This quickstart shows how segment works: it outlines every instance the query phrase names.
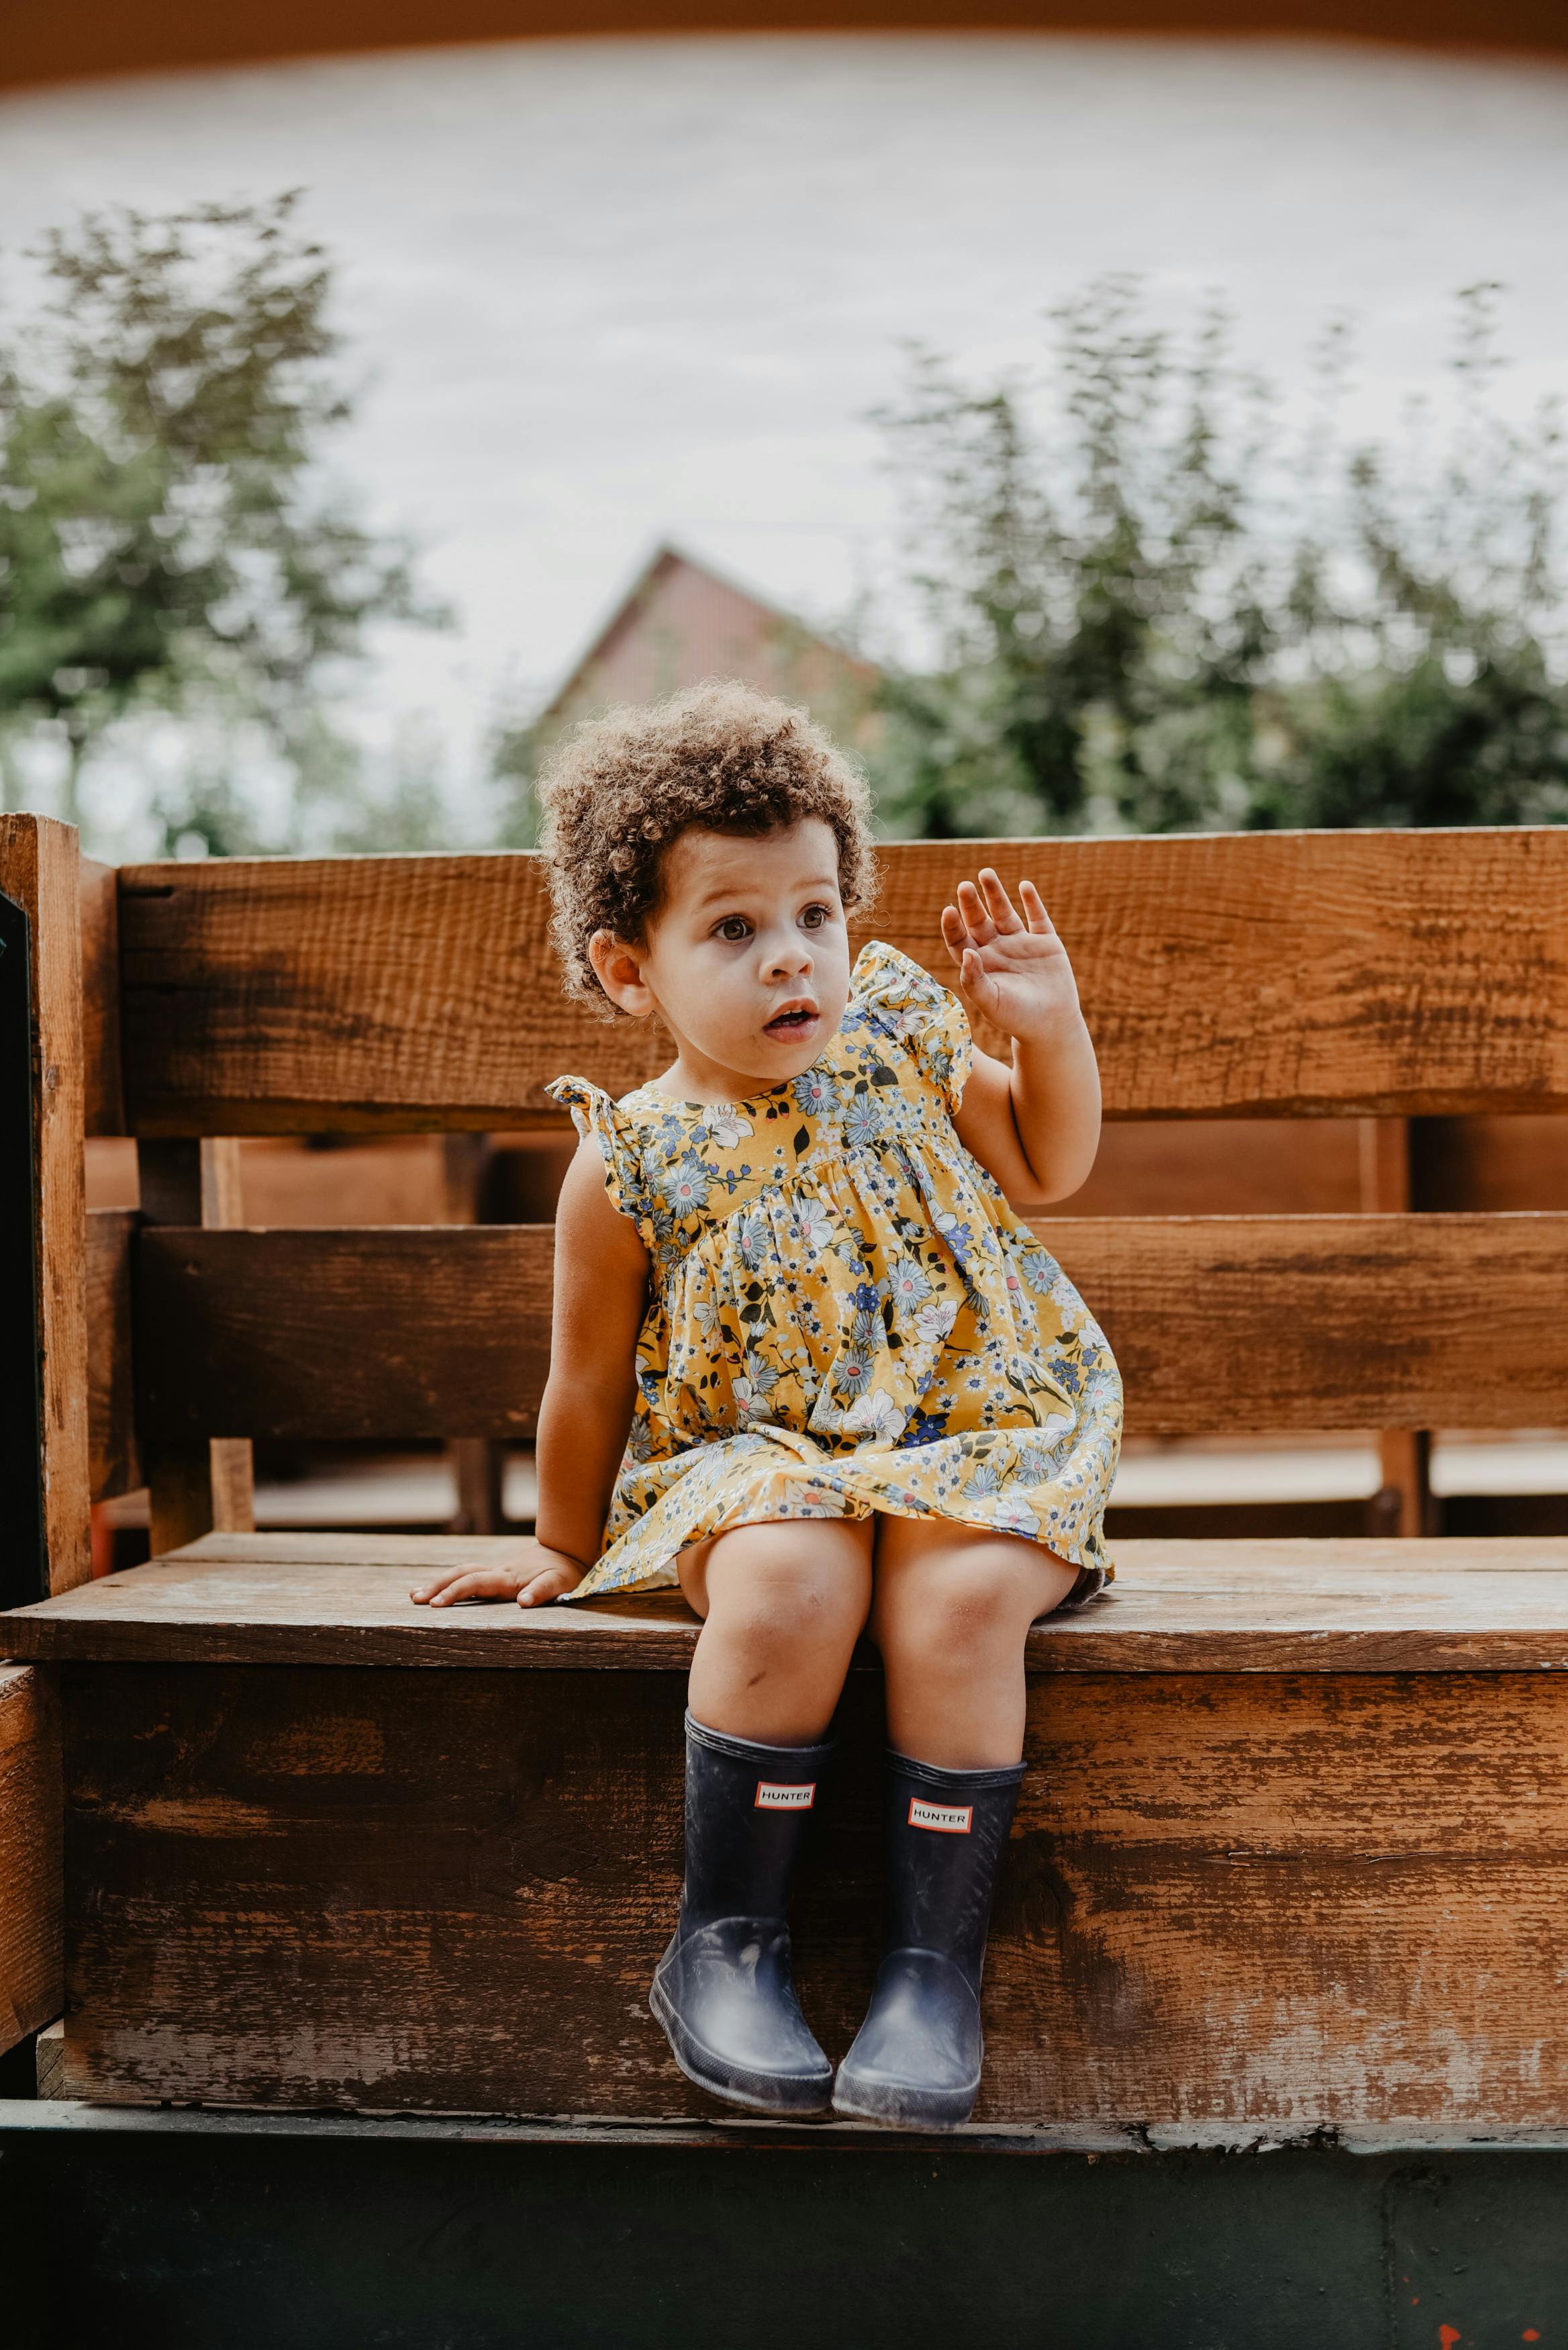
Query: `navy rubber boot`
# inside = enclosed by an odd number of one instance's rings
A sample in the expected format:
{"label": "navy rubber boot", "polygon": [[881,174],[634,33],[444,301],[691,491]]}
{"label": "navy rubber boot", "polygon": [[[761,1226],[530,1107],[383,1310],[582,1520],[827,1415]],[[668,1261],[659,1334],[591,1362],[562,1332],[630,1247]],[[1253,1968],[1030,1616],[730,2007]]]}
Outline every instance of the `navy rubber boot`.
{"label": "navy rubber boot", "polygon": [[837,2074],[832,2107],[842,2116],[908,2129],[950,2129],[968,2120],[978,2095],[983,2054],[980,1991],[993,1890],[1024,1765],[965,1771],[941,1769],[890,1752],[887,1799],[887,1945],[867,2015]]}
{"label": "navy rubber boot", "polygon": [[750,2110],[779,2115],[814,2114],[828,2108],[834,2069],[805,2022],[793,1985],[787,1909],[793,1875],[832,1745],[779,1749],[708,1729],[687,1713],[684,1889],[678,1928],[657,1969],[649,2001],[683,2074],[712,2095]]}

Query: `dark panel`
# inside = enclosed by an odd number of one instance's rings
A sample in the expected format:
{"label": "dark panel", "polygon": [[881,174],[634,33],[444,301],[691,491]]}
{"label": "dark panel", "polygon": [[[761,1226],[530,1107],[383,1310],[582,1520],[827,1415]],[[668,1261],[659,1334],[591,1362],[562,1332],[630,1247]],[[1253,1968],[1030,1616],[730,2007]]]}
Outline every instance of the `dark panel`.
{"label": "dark panel", "polygon": [[96,1502],[135,1490],[142,1482],[134,1421],[132,1355],[131,1255],[137,1216],[133,1210],[90,1211],[88,1216],[86,1260],[89,1448],[92,1499]]}
{"label": "dark panel", "polygon": [[33,1094],[29,925],[23,907],[0,891],[0,1606],[13,1607],[35,1600],[48,1589],[43,1495],[43,1463],[36,1263],[36,1135]]}

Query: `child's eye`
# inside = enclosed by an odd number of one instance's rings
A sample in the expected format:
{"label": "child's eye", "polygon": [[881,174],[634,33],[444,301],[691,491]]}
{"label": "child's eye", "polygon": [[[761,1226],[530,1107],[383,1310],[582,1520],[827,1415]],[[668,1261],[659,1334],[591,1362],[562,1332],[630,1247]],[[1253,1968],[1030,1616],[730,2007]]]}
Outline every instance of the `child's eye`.
{"label": "child's eye", "polygon": [[809,930],[818,929],[830,918],[830,910],[826,905],[816,904],[806,908],[800,918],[802,926]]}
{"label": "child's eye", "polygon": [[751,926],[743,917],[731,917],[724,920],[717,926],[716,935],[728,942],[738,942],[751,934]]}

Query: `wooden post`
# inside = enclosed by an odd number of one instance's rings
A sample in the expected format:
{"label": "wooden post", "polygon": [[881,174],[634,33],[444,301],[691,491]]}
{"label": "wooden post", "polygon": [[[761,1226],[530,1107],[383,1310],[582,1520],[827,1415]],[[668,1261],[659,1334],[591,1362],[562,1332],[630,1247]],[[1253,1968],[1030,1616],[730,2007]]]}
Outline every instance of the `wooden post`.
{"label": "wooden post", "polygon": [[[148,1446],[145,1456],[150,1495],[151,1548],[155,1557],[213,1531],[244,1532],[254,1529],[253,1449],[249,1439],[223,1438],[186,1444]],[[140,1140],[138,1149],[142,1222],[159,1225],[226,1227],[241,1225],[244,1217],[238,1139],[225,1139]]]}
{"label": "wooden post", "polygon": [[[0,815],[0,889],[20,913],[12,951],[25,955],[31,1088],[32,1178],[17,1182],[18,1200],[26,1200],[34,1263],[32,1317],[37,1385],[36,1505],[28,1519],[39,1525],[29,1578],[43,1591],[60,1592],[89,1578],[90,1562],[86,1302],[82,1008],[77,834],[74,827],[34,815]],[[5,1135],[5,1148],[26,1154],[28,1137],[12,1128]],[[19,967],[14,980],[19,1014],[23,975]],[[4,1530],[6,1542],[17,1533],[15,1523]]]}
{"label": "wooden post", "polygon": [[[453,1534],[499,1535],[506,1530],[503,1496],[506,1450],[501,1442],[488,1438],[449,1438],[445,1452],[456,1483],[457,1506],[447,1530]],[[469,1224],[480,1221],[484,1172],[493,1152],[489,1137],[483,1133],[462,1133],[445,1136],[442,1151],[448,1222]]]}
{"label": "wooden post", "polygon": [[[1436,1512],[1430,1488],[1431,1436],[1428,1430],[1396,1430],[1380,1433],[1381,1484],[1367,1504],[1367,1534],[1415,1537],[1437,1532]],[[1411,1131],[1408,1118],[1365,1118],[1360,1121],[1360,1191],[1363,1211],[1372,1213],[1409,1213],[1411,1207]]]}

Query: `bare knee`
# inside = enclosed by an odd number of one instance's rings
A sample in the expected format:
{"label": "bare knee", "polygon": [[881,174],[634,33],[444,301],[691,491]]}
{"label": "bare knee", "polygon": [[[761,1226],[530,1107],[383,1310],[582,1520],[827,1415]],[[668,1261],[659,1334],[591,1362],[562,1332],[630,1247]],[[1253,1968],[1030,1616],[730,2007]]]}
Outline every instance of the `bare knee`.
{"label": "bare knee", "polygon": [[722,1574],[708,1573],[709,1621],[722,1623],[726,1639],[741,1643],[761,1657],[786,1650],[794,1655],[811,1649],[849,1649],[866,1624],[870,1600],[868,1565],[852,1553],[846,1556],[836,1544],[832,1555],[814,1556],[809,1545],[754,1544],[740,1549],[743,1528],[726,1540],[734,1544]]}
{"label": "bare knee", "polygon": [[960,1671],[1015,1638],[1021,1645],[1034,1610],[1033,1586],[1026,1571],[1006,1555],[978,1546],[911,1575],[879,1578],[870,1625],[871,1635],[884,1654],[923,1668]]}

